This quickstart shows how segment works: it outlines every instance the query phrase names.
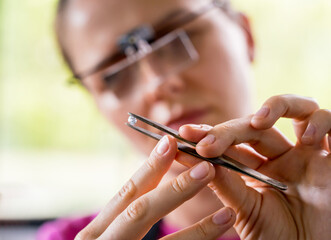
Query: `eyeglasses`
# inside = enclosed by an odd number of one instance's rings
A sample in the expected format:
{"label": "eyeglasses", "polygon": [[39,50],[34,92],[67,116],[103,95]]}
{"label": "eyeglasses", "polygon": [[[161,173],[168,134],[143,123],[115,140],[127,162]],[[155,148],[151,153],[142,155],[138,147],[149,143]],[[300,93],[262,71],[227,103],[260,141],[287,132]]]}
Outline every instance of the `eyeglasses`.
{"label": "eyeglasses", "polygon": [[170,75],[180,72],[198,60],[198,54],[188,36],[183,30],[176,30],[159,39],[152,44],[144,47],[139,47],[139,50],[135,53],[128,55],[128,57],[106,69],[103,75],[103,80],[109,89],[120,99],[124,98],[140,85],[148,78],[154,78],[150,81],[160,81]]}
{"label": "eyeglasses", "polygon": [[[71,79],[75,78],[81,80],[84,84],[84,78],[91,76],[97,72],[103,72],[100,77],[107,89],[111,90],[115,94],[117,98],[121,99],[131,94],[139,85],[143,84],[144,79],[152,77],[159,81],[171,75],[179,73],[198,60],[198,53],[190,39],[190,34],[186,32],[184,26],[192,22],[197,18],[212,9],[216,7],[228,12],[230,7],[227,0],[215,0],[194,12],[187,13],[183,16],[176,17],[170,21],[164,26],[157,26],[152,28],[147,25],[137,28],[121,38],[119,43],[120,51],[105,59],[90,70],[84,73],[76,74]],[[153,33],[153,28],[158,30]]]}

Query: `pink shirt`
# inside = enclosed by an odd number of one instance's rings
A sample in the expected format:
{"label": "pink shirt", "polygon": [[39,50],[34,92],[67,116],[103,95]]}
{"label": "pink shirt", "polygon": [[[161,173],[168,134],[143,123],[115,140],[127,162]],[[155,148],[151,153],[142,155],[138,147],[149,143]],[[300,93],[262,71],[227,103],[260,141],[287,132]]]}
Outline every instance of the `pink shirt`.
{"label": "pink shirt", "polygon": [[[73,240],[78,233],[80,231],[86,226],[95,218],[97,214],[94,214],[89,216],[80,218],[62,218],[54,221],[48,222],[42,225],[37,234],[37,240]],[[178,231],[178,229],[167,225],[161,222],[159,229],[159,238]],[[238,238],[221,238],[218,240],[240,240],[239,236]]]}
{"label": "pink shirt", "polygon": [[[176,228],[165,224],[161,222],[160,229],[159,233],[158,238],[160,238],[173,233],[178,231],[179,229]],[[240,238],[239,237],[231,238],[226,238],[222,237],[217,240],[240,240]]]}

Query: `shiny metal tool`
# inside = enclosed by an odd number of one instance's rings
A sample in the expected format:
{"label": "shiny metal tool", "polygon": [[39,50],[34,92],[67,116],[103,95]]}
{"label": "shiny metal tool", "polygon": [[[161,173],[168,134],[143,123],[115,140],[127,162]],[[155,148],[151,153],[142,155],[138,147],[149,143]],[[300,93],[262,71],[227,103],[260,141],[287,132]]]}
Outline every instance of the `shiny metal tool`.
{"label": "shiny metal tool", "polygon": [[186,153],[203,160],[210,162],[210,163],[220,165],[227,168],[248,176],[267,184],[268,184],[280,190],[287,190],[287,186],[284,184],[274,179],[268,177],[252,169],[225,155],[219,156],[220,157],[208,158],[204,157],[198,154],[195,149],[196,143],[187,140],[181,137],[177,131],[173,129],[141,116],[129,112],[129,117],[128,121],[126,125],[137,131],[157,140],[161,140],[162,136],[135,125],[138,119],[139,120],[174,137],[179,140],[178,145],[179,150]]}

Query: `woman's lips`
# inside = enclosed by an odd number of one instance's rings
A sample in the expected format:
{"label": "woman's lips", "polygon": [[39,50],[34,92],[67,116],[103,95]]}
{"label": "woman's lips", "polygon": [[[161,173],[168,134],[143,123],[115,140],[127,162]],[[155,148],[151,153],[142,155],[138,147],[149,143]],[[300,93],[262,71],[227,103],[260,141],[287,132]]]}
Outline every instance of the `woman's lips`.
{"label": "woman's lips", "polygon": [[170,121],[167,125],[166,123],[167,126],[174,129],[178,131],[179,127],[186,124],[200,124],[203,117],[204,116],[206,115],[207,111],[205,110],[194,110],[196,111],[191,111],[182,115],[180,117]]}

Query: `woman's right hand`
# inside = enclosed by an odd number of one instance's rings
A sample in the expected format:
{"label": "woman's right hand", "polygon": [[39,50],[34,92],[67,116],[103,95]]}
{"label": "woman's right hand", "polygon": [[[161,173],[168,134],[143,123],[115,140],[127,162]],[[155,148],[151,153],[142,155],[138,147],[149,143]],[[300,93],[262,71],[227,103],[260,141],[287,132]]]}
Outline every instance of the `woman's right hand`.
{"label": "woman's right hand", "polygon": [[[320,109],[317,103],[309,98],[292,95],[280,95],[268,99],[260,110],[254,115],[221,123],[213,127],[194,125],[188,125],[181,127],[180,132],[181,136],[190,141],[198,142],[196,149],[199,154],[205,157],[217,157],[224,153],[249,167],[284,183],[289,187],[286,191],[280,191],[254,179],[241,176],[234,172],[220,166],[216,167],[216,178],[210,185],[225,206],[229,206],[237,212],[237,220],[235,227],[241,238],[246,240],[257,239],[308,239],[329,240],[331,235],[331,155],[330,151],[331,145],[330,137],[331,133],[331,111],[326,109]],[[278,130],[273,126],[277,120],[282,117],[292,118],[297,139],[295,145],[291,142]],[[199,160],[191,158],[189,163],[184,154],[178,154],[177,161],[181,161],[181,156],[186,158],[182,162],[186,164],[191,164]]]}
{"label": "woman's right hand", "polygon": [[[186,171],[167,183],[158,185],[164,175],[169,169],[177,153],[177,144],[175,139],[169,136],[165,136],[160,141],[152,152],[148,159],[114,197],[110,201],[94,220],[76,236],[76,240],[89,239],[114,239],[118,240],[123,239],[141,239],[156,222],[163,217],[196,194],[210,182],[215,177],[215,170],[213,166],[206,162],[199,163],[192,168]],[[167,236],[161,239],[215,239],[231,228],[235,221],[235,212],[230,208],[224,208],[195,224],[187,228],[173,234]]]}

